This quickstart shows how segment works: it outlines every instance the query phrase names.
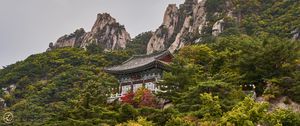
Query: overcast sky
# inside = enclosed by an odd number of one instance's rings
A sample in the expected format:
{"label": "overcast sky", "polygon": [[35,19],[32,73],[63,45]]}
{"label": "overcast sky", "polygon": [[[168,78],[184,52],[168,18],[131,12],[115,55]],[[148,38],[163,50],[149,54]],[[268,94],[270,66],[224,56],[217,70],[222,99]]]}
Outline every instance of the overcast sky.
{"label": "overcast sky", "polygon": [[89,31],[94,23],[97,13],[109,12],[121,24],[123,24],[132,37],[142,32],[157,29],[162,22],[164,12],[168,4],[176,3],[177,5],[184,2],[184,0],[0,0],[0,67],[8,65],[24,59],[32,54],[44,52],[47,48],[50,42],[55,42],[60,36],[74,32],[77,29],[82,27],[87,31]]}

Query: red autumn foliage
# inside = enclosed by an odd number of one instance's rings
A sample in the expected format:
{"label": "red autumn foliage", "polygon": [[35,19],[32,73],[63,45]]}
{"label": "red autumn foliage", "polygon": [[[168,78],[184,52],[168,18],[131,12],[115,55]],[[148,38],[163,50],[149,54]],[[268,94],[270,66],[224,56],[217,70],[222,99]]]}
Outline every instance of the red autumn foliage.
{"label": "red autumn foliage", "polygon": [[128,93],[121,97],[121,98],[122,103],[127,103],[133,105],[134,103],[133,97],[134,99],[134,93],[132,92],[128,92]]}
{"label": "red autumn foliage", "polygon": [[138,89],[135,93],[131,92],[130,92],[126,94],[122,97],[121,98],[122,103],[125,103],[130,104],[136,107],[156,107],[156,99],[154,95],[153,95],[151,91],[145,88],[142,88]]}
{"label": "red autumn foliage", "polygon": [[155,107],[155,97],[152,93],[151,91],[146,89],[145,91],[144,89],[140,100],[138,106],[141,107],[146,107],[144,106],[151,107]]}

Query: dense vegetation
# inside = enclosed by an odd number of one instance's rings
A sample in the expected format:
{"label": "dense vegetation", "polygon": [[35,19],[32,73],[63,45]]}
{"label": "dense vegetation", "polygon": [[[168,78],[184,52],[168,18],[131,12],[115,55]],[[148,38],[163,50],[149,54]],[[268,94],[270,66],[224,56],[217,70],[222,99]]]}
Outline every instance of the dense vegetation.
{"label": "dense vegetation", "polygon": [[[224,32],[220,35],[228,35],[245,34],[253,36],[266,35],[273,35],[284,38],[293,38],[295,34],[299,34],[300,32],[299,20],[300,10],[299,11],[300,1],[296,0],[207,0],[205,6],[207,13],[207,17],[208,23],[206,27],[207,28],[203,28],[201,36],[204,40],[212,40],[211,32],[212,34],[212,27],[214,23],[222,19],[224,20],[223,27],[224,25]],[[300,39],[299,36],[294,39]]]}
{"label": "dense vegetation", "polygon": [[[194,126],[198,125],[211,126],[217,125],[236,126],[253,126],[257,125],[270,126],[300,126],[300,110],[276,108],[276,103],[283,99],[284,105],[300,104],[300,41],[289,39],[294,35],[290,32],[299,29],[299,0],[207,0],[206,7],[208,13],[209,27],[216,21],[224,18],[226,24],[224,32],[218,37],[212,37],[210,28],[204,28],[203,35],[194,37],[204,37],[203,43],[186,46],[174,54],[174,58],[170,66],[170,71],[164,73],[163,80],[158,83],[163,92],[153,94],[148,90],[142,87],[135,93],[130,92],[122,98],[123,102],[115,102],[108,104],[107,99],[111,93],[115,93],[118,89],[118,83],[115,77],[105,73],[102,69],[108,66],[119,64],[134,54],[144,54],[146,50],[146,45],[153,33],[146,32],[139,35],[130,42],[125,50],[106,52],[100,46],[92,44],[86,50],[75,48],[62,48],[30,56],[26,60],[7,66],[0,70],[0,88],[8,88],[0,91],[1,96],[5,101],[7,108],[0,108],[0,115],[6,112],[13,112],[14,118],[12,125],[28,126],[45,125],[53,126],[70,125],[80,126],[107,125],[130,126]],[[223,14],[228,10],[228,6],[233,7],[233,13],[241,17],[239,22]],[[162,109],[162,98],[173,104],[166,108]]]}
{"label": "dense vegetation", "polygon": [[[125,61],[130,55],[128,51],[98,52],[93,48],[87,51],[75,48],[63,48],[31,56],[24,61],[8,66],[0,71],[0,79],[1,87],[7,87],[15,83],[17,89],[1,93],[6,102],[8,107],[0,112],[13,111],[15,115],[14,125],[21,125],[118,125],[122,126],[138,124],[147,126],[156,125],[165,125],[169,126],[178,125],[255,125],[259,124],[268,125],[300,125],[300,114],[291,110],[277,109],[268,112],[269,106],[268,102],[257,103],[242,90],[244,85],[255,84],[257,96],[262,97],[271,103],[277,99],[287,95],[287,102],[300,102],[299,75],[299,42],[273,37],[252,37],[245,35],[236,36],[220,37],[209,44],[204,44],[188,46],[180,50],[175,56],[170,71],[165,73],[163,80],[159,84],[161,88],[166,91],[155,95],[143,88],[138,91],[123,98],[123,103],[116,102],[111,104],[106,102],[109,93],[115,93],[118,84],[115,78],[103,72],[103,67]],[[160,109],[160,97],[172,101],[173,106],[166,109]]]}
{"label": "dense vegetation", "polygon": [[[110,93],[111,89],[118,86],[116,79],[107,74],[102,71],[102,67],[113,63],[111,61],[119,63],[116,59],[128,59],[128,54],[122,51],[118,52],[113,52],[102,54],[91,54],[81,49],[73,48],[65,48],[30,56],[24,61],[5,67],[0,73],[1,78],[0,79],[1,87],[7,87],[10,85],[16,85],[16,89],[8,92],[1,92],[10,111],[14,111],[16,115],[16,124],[23,125],[33,124],[38,125],[51,123],[53,120],[56,124],[59,122],[69,120],[71,125],[72,122],[79,122],[82,120],[81,116],[91,116],[91,120],[95,117],[99,117],[100,111],[106,111],[104,108],[98,107],[106,104],[106,95]],[[92,115],[93,112],[96,115]]]}
{"label": "dense vegetation", "polygon": [[161,83],[162,89],[167,91],[158,95],[163,98],[172,100],[174,107],[179,113],[183,113],[183,118],[191,118],[197,120],[196,123],[203,125],[211,125],[215,124],[226,125],[255,125],[259,124],[266,125],[275,125],[276,123],[269,120],[277,120],[278,124],[289,125],[299,125],[299,113],[292,116],[298,116],[292,119],[286,119],[290,123],[285,123],[277,117],[268,117],[280,111],[284,111],[283,113],[290,113],[284,110],[275,110],[274,113],[264,113],[269,106],[265,103],[256,103],[251,99],[245,96],[244,91],[252,89],[243,88],[248,85],[254,84],[256,95],[264,98],[272,104],[277,99],[283,96],[287,96],[293,100],[299,103],[299,82],[298,75],[299,69],[297,65],[299,58],[299,43],[275,37],[259,38],[250,37],[245,35],[240,36],[220,37],[210,44],[204,44],[189,46],[180,50],[173,62],[171,71],[165,74],[164,79]]}
{"label": "dense vegetation", "polygon": [[149,32],[145,32],[138,35],[129,42],[126,46],[127,50],[132,53],[135,54],[139,55],[144,54],[148,53],[147,52],[147,47],[148,43],[151,38],[153,34],[151,31],[147,31]]}

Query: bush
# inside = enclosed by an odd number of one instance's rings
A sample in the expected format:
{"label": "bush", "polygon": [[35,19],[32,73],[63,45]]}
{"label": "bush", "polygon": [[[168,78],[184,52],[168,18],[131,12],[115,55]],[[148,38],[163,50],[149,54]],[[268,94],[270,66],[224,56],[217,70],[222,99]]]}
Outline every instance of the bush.
{"label": "bush", "polygon": [[194,123],[179,117],[174,117],[169,120],[167,122],[165,126],[196,126]]}

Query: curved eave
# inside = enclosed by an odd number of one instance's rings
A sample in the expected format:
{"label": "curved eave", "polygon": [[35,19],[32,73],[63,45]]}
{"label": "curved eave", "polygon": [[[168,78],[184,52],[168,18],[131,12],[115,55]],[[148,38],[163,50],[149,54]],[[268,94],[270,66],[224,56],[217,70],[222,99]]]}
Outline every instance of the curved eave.
{"label": "curved eave", "polygon": [[124,74],[135,73],[139,72],[152,68],[160,68],[165,70],[169,70],[168,68],[168,64],[162,61],[156,60],[155,61],[148,64],[146,64],[142,66],[137,67],[129,69],[119,70],[114,70],[104,69],[104,71],[106,71],[108,73],[117,75]]}

